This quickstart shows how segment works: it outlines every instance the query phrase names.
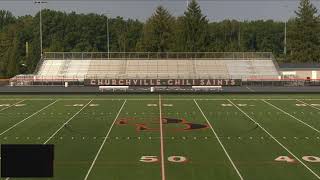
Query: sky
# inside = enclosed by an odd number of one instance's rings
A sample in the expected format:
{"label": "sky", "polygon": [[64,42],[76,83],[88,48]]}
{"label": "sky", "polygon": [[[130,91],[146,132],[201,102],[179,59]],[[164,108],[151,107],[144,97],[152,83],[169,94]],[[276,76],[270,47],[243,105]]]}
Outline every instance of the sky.
{"label": "sky", "polygon": [[[187,0],[45,0],[48,2],[43,5],[45,8],[68,12],[74,11],[78,13],[95,13],[100,14],[107,13],[113,17],[120,16],[125,18],[138,19],[144,21],[151,16],[154,10],[158,5],[162,5],[168,9],[172,15],[177,16],[183,15],[187,5]],[[246,20],[267,19],[272,19],[278,21],[285,21],[295,16],[294,11],[298,8],[299,0],[198,0],[203,12],[208,18],[211,21],[220,21],[226,19]],[[34,4],[32,0],[0,0],[0,9],[10,10],[15,16],[22,16],[28,14],[33,15],[39,11],[39,6]],[[313,4],[318,8],[320,8],[320,0],[312,0]]]}

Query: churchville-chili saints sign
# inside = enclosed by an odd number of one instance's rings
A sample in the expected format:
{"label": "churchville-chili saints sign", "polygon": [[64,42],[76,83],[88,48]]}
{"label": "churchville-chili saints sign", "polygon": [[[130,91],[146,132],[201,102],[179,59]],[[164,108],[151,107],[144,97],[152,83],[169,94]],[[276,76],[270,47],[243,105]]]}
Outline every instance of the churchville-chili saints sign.
{"label": "churchville-chili saints sign", "polygon": [[240,86],[241,84],[241,79],[84,79],[84,84],[88,86]]}

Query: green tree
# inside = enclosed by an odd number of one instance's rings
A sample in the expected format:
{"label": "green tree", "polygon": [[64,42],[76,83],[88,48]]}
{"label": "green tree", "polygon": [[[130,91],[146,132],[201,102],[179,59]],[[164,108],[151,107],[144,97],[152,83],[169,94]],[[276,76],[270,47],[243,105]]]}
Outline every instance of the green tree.
{"label": "green tree", "polygon": [[145,50],[143,51],[158,52],[165,52],[169,51],[173,49],[172,47],[174,42],[174,29],[173,27],[175,23],[175,20],[171,14],[164,7],[160,6],[158,6],[154,14],[148,19],[144,27],[143,32],[143,36],[142,43],[140,49]]}
{"label": "green tree", "polygon": [[4,10],[0,10],[0,30],[1,30],[6,26],[9,24],[10,24],[14,23],[16,19],[12,14],[11,12]]}
{"label": "green tree", "polygon": [[308,0],[300,0],[299,9],[295,12],[297,16],[291,30],[289,32],[289,53],[290,51],[289,60],[297,62],[319,62],[320,54],[320,47],[319,18],[317,15],[317,10],[315,6]]}
{"label": "green tree", "polygon": [[181,41],[185,43],[180,43],[183,45],[182,50],[185,51],[191,52],[202,51],[206,51],[209,43],[208,40],[209,35],[208,30],[209,29],[207,17],[202,14],[201,9],[199,5],[196,0],[192,0],[189,4],[187,9],[184,14],[182,18],[182,23],[181,34],[179,31],[180,36],[178,36],[180,40]]}

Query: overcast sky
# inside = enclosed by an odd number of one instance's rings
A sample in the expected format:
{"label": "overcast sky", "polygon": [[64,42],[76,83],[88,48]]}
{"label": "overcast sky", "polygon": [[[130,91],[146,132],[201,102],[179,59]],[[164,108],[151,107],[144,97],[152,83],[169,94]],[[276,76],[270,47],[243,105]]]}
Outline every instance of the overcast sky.
{"label": "overcast sky", "polygon": [[[145,21],[147,17],[151,16],[154,10],[158,5],[162,5],[168,9],[173,15],[178,16],[183,14],[187,4],[187,0],[67,0],[47,0],[48,3],[44,5],[46,8],[68,12],[74,11],[78,13],[91,13],[91,12],[100,14],[108,12],[114,17],[117,16],[121,16],[127,19],[128,18],[139,19]],[[272,19],[280,21],[284,21],[294,16],[294,12],[297,8],[299,1],[297,0],[199,0],[203,13],[212,21],[219,21],[225,19],[252,20],[257,19]],[[19,16],[29,14],[34,15],[39,10],[38,6],[34,5],[33,0],[0,0],[0,9],[10,10],[14,15]],[[319,8],[320,6],[320,0],[313,0],[314,5]]]}

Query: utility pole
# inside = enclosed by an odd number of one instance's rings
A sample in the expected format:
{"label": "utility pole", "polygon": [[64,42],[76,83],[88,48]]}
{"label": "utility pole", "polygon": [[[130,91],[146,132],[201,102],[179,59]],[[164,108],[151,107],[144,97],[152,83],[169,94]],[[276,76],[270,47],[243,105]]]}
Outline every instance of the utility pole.
{"label": "utility pole", "polygon": [[39,4],[40,8],[39,12],[40,20],[39,24],[40,32],[40,46],[41,60],[43,57],[43,46],[42,31],[42,4],[48,3],[45,1],[37,1],[35,0],[34,2],[35,4]]}

